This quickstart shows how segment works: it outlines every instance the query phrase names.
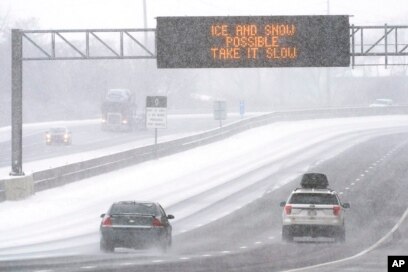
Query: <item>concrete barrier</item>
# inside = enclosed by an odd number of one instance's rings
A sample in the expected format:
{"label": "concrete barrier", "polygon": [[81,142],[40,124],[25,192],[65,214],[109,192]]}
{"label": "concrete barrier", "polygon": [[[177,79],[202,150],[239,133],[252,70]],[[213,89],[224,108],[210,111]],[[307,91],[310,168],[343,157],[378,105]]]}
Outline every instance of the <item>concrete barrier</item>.
{"label": "concrete barrier", "polygon": [[4,180],[1,181],[4,182],[5,200],[19,200],[24,199],[34,194],[34,183],[32,174],[27,176],[14,176]]}

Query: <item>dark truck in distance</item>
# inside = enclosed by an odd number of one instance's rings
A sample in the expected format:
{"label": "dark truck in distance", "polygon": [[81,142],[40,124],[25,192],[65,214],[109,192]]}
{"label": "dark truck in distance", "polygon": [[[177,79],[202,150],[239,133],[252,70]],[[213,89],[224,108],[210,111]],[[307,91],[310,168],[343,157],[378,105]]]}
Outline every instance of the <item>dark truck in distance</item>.
{"label": "dark truck in distance", "polygon": [[140,124],[142,122],[140,117],[137,114],[137,106],[135,96],[130,90],[126,89],[110,89],[106,94],[103,100],[101,108],[102,116],[102,130],[121,131],[131,131],[137,128]]}

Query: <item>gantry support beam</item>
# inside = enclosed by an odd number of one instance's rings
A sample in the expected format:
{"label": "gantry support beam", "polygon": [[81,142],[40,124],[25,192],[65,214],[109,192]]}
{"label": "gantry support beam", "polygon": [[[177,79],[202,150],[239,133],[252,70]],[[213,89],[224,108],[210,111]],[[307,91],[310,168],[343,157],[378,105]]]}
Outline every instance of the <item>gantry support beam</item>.
{"label": "gantry support beam", "polygon": [[[111,59],[156,59],[155,44],[150,45],[154,49],[149,49],[149,45],[144,44],[135,36],[140,33],[150,33],[155,34],[155,29],[88,29],[86,30],[44,30],[22,31],[23,40],[37,48],[38,56],[34,57],[24,57],[23,61],[38,60],[88,60]],[[71,55],[65,55],[57,52],[57,48],[63,46],[67,46],[70,50]],[[139,54],[134,54],[128,53],[130,47],[139,48]],[[99,52],[101,48],[105,49],[108,54],[102,54]],[[76,35],[75,40],[66,37],[73,34]],[[91,46],[91,41],[92,41],[99,46]],[[103,37],[103,35],[111,35],[114,37]]]}
{"label": "gantry support beam", "polygon": [[[382,26],[357,26],[351,25],[350,29],[351,49],[350,48],[351,63],[352,67],[357,66],[385,66],[386,68],[389,66],[408,65],[405,61],[405,57],[408,56],[408,26],[390,26],[386,24]],[[404,60],[398,63],[394,62],[390,62],[390,57],[399,57],[399,60]],[[368,63],[367,60],[372,59],[380,59],[381,56],[381,62]],[[356,63],[356,57],[365,61],[361,63]]]}

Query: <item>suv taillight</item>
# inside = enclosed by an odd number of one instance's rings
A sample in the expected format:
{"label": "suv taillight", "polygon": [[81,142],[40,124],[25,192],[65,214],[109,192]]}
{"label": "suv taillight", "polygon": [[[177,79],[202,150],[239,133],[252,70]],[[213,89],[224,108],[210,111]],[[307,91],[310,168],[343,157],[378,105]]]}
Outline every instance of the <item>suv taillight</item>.
{"label": "suv taillight", "polygon": [[333,205],[333,213],[335,216],[339,216],[341,211],[341,207],[339,205],[335,205],[334,207]]}
{"label": "suv taillight", "polygon": [[102,224],[102,226],[105,227],[110,227],[112,226],[112,222],[111,217],[107,216],[103,219]]}
{"label": "suv taillight", "polygon": [[284,210],[287,215],[290,215],[292,210],[292,206],[290,205],[285,205]]}
{"label": "suv taillight", "polygon": [[163,225],[159,219],[155,218],[153,218],[152,221],[152,226],[155,227],[162,227]]}

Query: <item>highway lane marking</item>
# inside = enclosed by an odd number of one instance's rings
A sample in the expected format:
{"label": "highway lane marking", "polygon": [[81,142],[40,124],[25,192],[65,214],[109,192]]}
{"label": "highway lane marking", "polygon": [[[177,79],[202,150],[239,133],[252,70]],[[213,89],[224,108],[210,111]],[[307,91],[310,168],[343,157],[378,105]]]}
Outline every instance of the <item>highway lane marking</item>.
{"label": "highway lane marking", "polygon": [[164,261],[162,260],[154,260],[151,262],[156,263],[160,263]]}
{"label": "highway lane marking", "polygon": [[53,270],[36,270],[33,272],[53,272]]}
{"label": "highway lane marking", "polygon": [[305,267],[281,271],[284,272],[288,272],[303,271],[311,269],[319,268],[320,267],[327,266],[344,262],[355,259],[364,255],[372,251],[382,244],[385,241],[391,237],[394,233],[400,226],[408,216],[408,208],[407,208],[400,219],[388,233],[371,246],[368,248],[352,256],[334,261],[319,264]]}
{"label": "highway lane marking", "polygon": [[189,260],[192,258],[188,257],[181,257],[178,259],[183,260]]}
{"label": "highway lane marking", "polygon": [[355,184],[356,183],[351,183],[351,186],[354,186]]}
{"label": "highway lane marking", "polygon": [[211,257],[213,255],[209,254],[206,254],[202,255],[202,257]]}
{"label": "highway lane marking", "polygon": [[360,179],[358,178],[356,178],[355,181],[360,181]]}
{"label": "highway lane marking", "polygon": [[262,244],[262,242],[261,241],[257,241],[253,243],[257,245]]}
{"label": "highway lane marking", "polygon": [[363,177],[366,175],[362,174],[359,176]]}
{"label": "highway lane marking", "polygon": [[133,265],[136,263],[121,263],[120,266],[128,266]]}
{"label": "highway lane marking", "polygon": [[271,240],[275,239],[275,237],[274,236],[270,236],[270,237],[267,238]]}
{"label": "highway lane marking", "polygon": [[349,190],[351,188],[347,187],[346,186],[345,190]]}
{"label": "highway lane marking", "polygon": [[221,251],[222,254],[227,254],[231,253],[231,251]]}
{"label": "highway lane marking", "polygon": [[241,246],[240,249],[247,249],[247,246]]}
{"label": "highway lane marking", "polygon": [[79,268],[83,269],[93,269],[98,267],[96,266],[84,266]]}

